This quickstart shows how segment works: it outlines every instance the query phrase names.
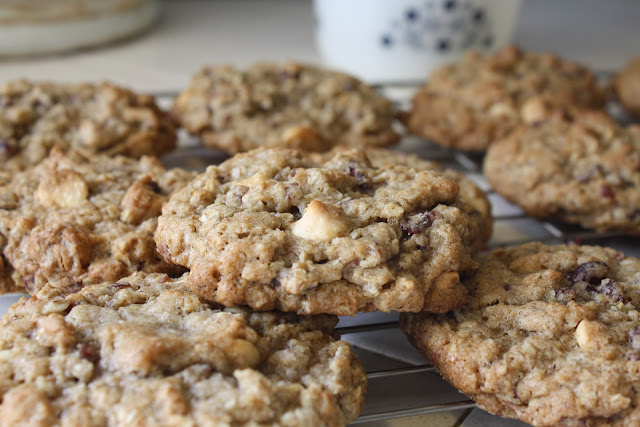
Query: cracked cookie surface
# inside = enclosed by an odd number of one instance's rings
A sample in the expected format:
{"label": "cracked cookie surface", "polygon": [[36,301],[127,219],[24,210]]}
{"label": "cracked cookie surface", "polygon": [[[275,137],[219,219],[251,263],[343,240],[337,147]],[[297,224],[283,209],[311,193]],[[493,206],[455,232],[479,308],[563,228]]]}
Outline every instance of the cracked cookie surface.
{"label": "cracked cookie surface", "polygon": [[69,289],[119,278],[138,271],[178,274],[185,270],[177,266],[165,263],[155,249],[154,234],[162,205],[170,194],[195,177],[194,173],[176,169],[167,170],[154,158],[131,159],[123,156],[87,155],[72,151],[66,154],[55,148],[47,158],[34,168],[14,174],[7,182],[0,182],[0,291],[25,290],[32,294],[47,283]]}
{"label": "cracked cookie surface", "polygon": [[436,162],[423,159],[415,155],[401,152],[375,148],[367,148],[366,153],[374,167],[394,166],[405,166],[419,170],[431,170],[441,174],[459,184],[458,205],[469,217],[472,228],[470,232],[471,236],[471,244],[477,252],[482,250],[491,237],[493,229],[493,220],[490,203],[485,192],[480,189],[476,184],[463,173],[450,169],[444,168]]}
{"label": "cracked cookie surface", "polygon": [[415,345],[449,382],[476,401],[478,406],[494,414],[520,419],[534,425],[594,426],[598,425],[617,426],[640,424],[640,297],[640,261],[609,248],[571,245],[548,246],[535,242],[513,248],[497,250],[481,259],[477,273],[464,282],[469,290],[469,305],[445,315],[401,314],[401,327]]}
{"label": "cracked cookie surface", "polygon": [[622,127],[605,114],[595,111],[572,110],[556,114],[534,126],[524,126],[505,139],[492,145],[488,151],[484,161],[484,172],[492,187],[507,199],[519,205],[528,215],[559,219],[601,232],[613,229],[640,236],[640,126]]}
{"label": "cracked cookie surface", "polygon": [[160,110],[151,96],[139,94],[107,82],[96,84],[68,84],[21,80],[14,80],[0,85],[0,159],[4,173],[8,171],[14,172],[31,166],[48,156],[50,149],[56,146],[65,151],[72,149],[112,155],[120,154],[132,157],[140,157],[144,155],[161,155],[173,149],[176,144],[175,128],[167,113]]}
{"label": "cracked cookie surface", "polygon": [[223,150],[232,154],[260,147],[300,148],[309,151],[326,151],[336,144],[346,144],[354,146],[385,146],[393,144],[399,140],[399,136],[392,128],[396,112],[392,103],[373,88],[348,75],[298,63],[288,62],[283,64],[267,63],[258,63],[245,70],[239,70],[231,66],[210,66],[203,69],[193,77],[189,86],[177,97],[171,113],[186,130],[201,137],[205,145]]}
{"label": "cracked cookie surface", "polygon": [[[443,168],[438,162],[423,159],[416,155],[382,148],[369,147],[363,150],[373,166],[378,168],[385,167],[404,166],[419,170],[429,170],[439,173],[456,182],[459,186],[458,200],[457,204],[470,218],[470,243],[476,252],[480,252],[491,237],[493,229],[493,220],[490,203],[485,192],[480,189],[476,184],[463,173],[451,169]],[[327,153],[317,154],[327,159],[342,151],[349,151],[348,147],[338,146]]]}
{"label": "cracked cookie surface", "polygon": [[306,314],[323,313],[354,315],[359,311],[446,311],[465,302],[466,296],[458,276],[473,269],[470,218],[456,205],[458,186],[454,181],[431,171],[401,166],[373,167],[363,151],[340,152],[326,161],[318,161],[318,156],[295,150],[260,149],[235,156],[218,166],[213,166],[172,197],[163,209],[156,235],[158,249],[168,261],[190,268],[189,284],[195,292],[206,298],[230,306],[244,304],[260,310],[278,309]]}
{"label": "cracked cookie surface", "polygon": [[525,52],[513,46],[509,46],[487,56],[472,51],[460,62],[445,66],[435,71],[413,98],[411,110],[405,114],[403,120],[411,132],[444,146],[462,150],[484,150],[493,142],[506,136],[522,123],[534,123],[550,109],[574,105],[586,108],[602,108],[604,104],[604,94],[592,72],[581,65],[560,58],[554,55]]}
{"label": "cracked cookie surface", "polygon": [[46,287],[30,299],[23,299],[11,307],[0,323],[0,415],[3,425],[66,426],[142,425],[149,426],[225,425],[342,426],[356,418],[363,406],[366,381],[364,370],[348,343],[339,340],[334,330],[337,318],[333,316],[300,317],[294,314],[256,313],[240,309],[221,310],[217,305],[204,302],[189,290],[182,279],[171,279],[163,274],[135,274],[117,281],[88,286],[67,296],[63,289]]}

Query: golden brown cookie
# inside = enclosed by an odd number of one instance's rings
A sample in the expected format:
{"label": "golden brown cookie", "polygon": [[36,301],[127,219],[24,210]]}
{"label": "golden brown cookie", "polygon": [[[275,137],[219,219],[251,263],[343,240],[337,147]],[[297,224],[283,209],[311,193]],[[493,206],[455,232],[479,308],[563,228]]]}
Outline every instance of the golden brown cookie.
{"label": "golden brown cookie", "polygon": [[33,294],[47,283],[60,287],[76,290],[82,286],[120,278],[137,271],[179,274],[183,272],[183,268],[165,263],[157,252],[153,237],[162,205],[171,193],[186,184],[196,174],[176,169],[167,171],[155,158],[147,157],[137,160],[121,156],[87,155],[74,151],[65,154],[55,147],[50,156],[33,168],[14,174],[7,182],[0,182],[0,290],[4,292],[21,289]]}
{"label": "golden brown cookie", "polygon": [[139,94],[107,82],[96,84],[68,84],[19,80],[0,84],[0,172],[21,170],[36,164],[48,155],[51,148],[56,146],[65,151],[72,149],[111,155],[120,154],[132,157],[140,157],[144,155],[161,155],[173,149],[176,144],[175,127],[167,114],[159,109],[151,96]]}
{"label": "golden brown cookie", "polygon": [[519,205],[527,214],[538,217],[558,219],[598,231],[618,230],[640,236],[640,126],[622,127],[603,112],[574,110],[560,113],[534,126],[523,126],[503,140],[491,145],[484,160],[484,172],[492,187],[507,199]]}
{"label": "golden brown cookie", "polygon": [[465,302],[466,294],[459,281],[460,275],[474,268],[471,223],[468,215],[457,205],[459,185],[436,172],[401,166],[374,167],[362,151],[340,152],[327,161],[318,161],[316,155],[286,149],[260,149],[235,156],[218,166],[213,166],[172,197],[163,209],[156,235],[157,247],[166,260],[190,268],[189,286],[199,295],[228,306],[246,305],[259,310],[277,309],[305,314],[324,313],[354,315],[360,311],[447,311]]}
{"label": "golden brown cookie", "polygon": [[288,62],[283,64],[258,63],[243,71],[230,66],[205,67],[193,77],[189,87],[180,94],[173,105],[172,113],[183,128],[201,137],[205,145],[223,150],[232,154],[260,147],[298,148],[310,151],[326,151],[335,145],[346,144],[353,146],[385,146],[393,144],[399,140],[399,136],[392,128],[396,112],[392,103],[369,86],[349,75],[298,63]]}
{"label": "golden brown cookie", "polygon": [[401,314],[401,326],[412,342],[451,384],[475,400],[478,406],[494,414],[520,419],[536,426],[630,426],[640,424],[640,261],[609,248],[571,245],[547,246],[540,243],[531,243],[513,248],[497,250],[481,259],[478,272],[464,282],[470,294],[468,305],[445,315]]}
{"label": "golden brown cookie", "polygon": [[425,84],[414,96],[411,110],[405,114],[403,120],[410,131],[443,146],[463,150],[484,150],[493,142],[504,137],[522,123],[534,123],[547,114],[549,109],[561,108],[574,105],[586,108],[603,108],[605,99],[603,91],[599,86],[594,75],[585,67],[550,54],[529,53],[510,45],[492,54],[484,55],[472,51],[460,62],[444,66],[433,73]]}
{"label": "golden brown cookie", "polygon": [[220,425],[343,426],[357,418],[363,406],[366,381],[364,370],[348,343],[339,340],[334,330],[337,318],[330,316],[301,317],[282,313],[255,313],[240,309],[222,309],[200,299],[183,284],[183,279],[173,280],[163,274],[136,273],[129,277],[86,287],[68,296],[62,289],[47,287],[30,299],[23,299],[11,307],[0,323],[0,418],[2,425],[21,426],[209,426]]}

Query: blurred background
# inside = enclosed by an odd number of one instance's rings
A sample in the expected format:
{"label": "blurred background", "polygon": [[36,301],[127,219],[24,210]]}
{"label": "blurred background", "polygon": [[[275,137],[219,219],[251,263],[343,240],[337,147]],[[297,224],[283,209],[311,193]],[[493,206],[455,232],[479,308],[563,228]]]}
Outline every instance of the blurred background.
{"label": "blurred background", "polygon": [[[144,0],[103,0],[97,10],[84,10],[88,13],[106,13],[110,10],[123,10],[132,5],[143,8],[143,3],[153,3],[154,8],[138,14],[125,23],[113,21],[80,28],[70,36],[77,41],[84,38],[89,41],[112,28],[135,31],[136,24],[145,29],[136,34],[100,47],[86,48],[68,53],[21,57],[3,55],[0,59],[0,81],[21,77],[67,81],[93,81],[107,79],[144,91],[156,93],[174,92],[185,86],[191,74],[205,63],[230,63],[243,66],[259,60],[283,60],[290,59],[319,64],[323,63],[314,42],[314,17],[312,0],[159,0],[155,3]],[[640,3],[636,0],[611,0],[606,2],[595,0],[523,0],[516,21],[513,41],[525,48],[538,51],[553,51],[563,56],[580,61],[599,71],[616,70],[631,57],[640,54]],[[87,7],[82,0],[65,1],[72,6],[63,12],[48,10],[56,27],[45,27],[52,22],[45,22],[47,9],[53,7],[56,1],[20,0],[1,0],[0,8],[0,46],[21,46],[30,36],[34,27],[44,28],[50,40],[65,39],[58,35],[73,18],[75,9]],[[24,20],[30,6],[39,5],[41,20]]]}

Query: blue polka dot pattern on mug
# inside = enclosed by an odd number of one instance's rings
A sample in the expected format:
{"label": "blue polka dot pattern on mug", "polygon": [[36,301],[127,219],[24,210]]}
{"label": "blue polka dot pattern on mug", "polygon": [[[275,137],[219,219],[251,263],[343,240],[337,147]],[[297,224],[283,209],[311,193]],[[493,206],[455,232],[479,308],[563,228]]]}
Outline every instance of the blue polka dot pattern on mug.
{"label": "blue polka dot pattern on mug", "polygon": [[428,0],[426,1],[417,1],[404,9],[400,16],[392,17],[388,29],[379,35],[379,43],[386,49],[407,47],[413,50],[446,53],[471,49],[492,49],[495,36],[492,29],[492,24],[481,1],[467,0]]}

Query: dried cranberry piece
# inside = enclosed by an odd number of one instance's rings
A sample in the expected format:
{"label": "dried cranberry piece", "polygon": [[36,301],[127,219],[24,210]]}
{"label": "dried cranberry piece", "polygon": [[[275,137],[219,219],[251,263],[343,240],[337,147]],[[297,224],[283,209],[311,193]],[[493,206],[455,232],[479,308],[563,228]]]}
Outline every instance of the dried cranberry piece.
{"label": "dried cranberry piece", "polygon": [[609,271],[609,267],[603,261],[592,261],[577,266],[569,272],[568,277],[572,285],[582,281],[597,285],[603,278],[605,278]]}
{"label": "dried cranberry piece", "polygon": [[275,278],[270,281],[269,286],[274,289],[275,289],[281,285],[281,283],[279,279],[277,278]]}
{"label": "dried cranberry piece", "polygon": [[615,200],[616,197],[613,188],[610,186],[605,184],[601,186],[601,195],[606,198],[611,200]]}
{"label": "dried cranberry piece", "polygon": [[624,296],[622,291],[615,281],[611,279],[607,279],[598,289],[598,293],[599,292],[611,298],[616,301],[621,302],[625,302]]}
{"label": "dried cranberry piece", "polygon": [[351,160],[347,166],[347,171],[349,175],[355,178],[357,182],[362,184],[366,181],[366,177],[365,173],[361,170],[358,169],[357,164],[355,161]]}
{"label": "dried cranberry piece", "polygon": [[426,212],[417,215],[411,218],[407,221],[401,221],[399,225],[401,230],[403,234],[403,238],[407,239],[416,234],[421,233],[432,225],[435,217],[435,213],[431,212]]}
{"label": "dried cranberry piece", "polygon": [[94,364],[95,364],[100,360],[99,350],[94,347],[87,344],[81,344],[78,349],[80,356]]}

